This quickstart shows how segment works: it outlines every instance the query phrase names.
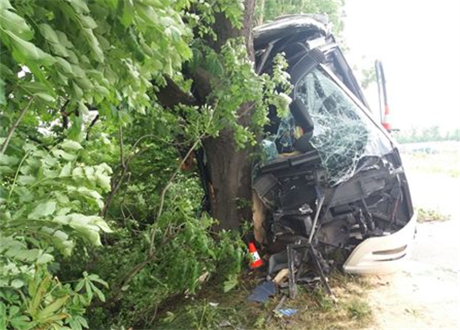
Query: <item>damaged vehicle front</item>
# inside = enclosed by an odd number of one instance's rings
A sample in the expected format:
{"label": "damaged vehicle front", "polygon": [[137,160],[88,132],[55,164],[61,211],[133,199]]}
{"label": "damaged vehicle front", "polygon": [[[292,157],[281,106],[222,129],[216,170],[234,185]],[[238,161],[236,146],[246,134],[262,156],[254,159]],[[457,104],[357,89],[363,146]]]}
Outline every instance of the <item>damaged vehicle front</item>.
{"label": "damaged vehicle front", "polygon": [[266,136],[262,142],[264,158],[254,169],[253,187],[259,204],[255,217],[255,226],[264,232],[257,237],[270,250],[269,274],[288,267],[299,275],[302,264],[313,264],[321,274],[326,273],[332,263],[343,265],[345,272],[364,274],[384,273],[394,271],[409,254],[415,232],[416,219],[406,178],[398,150],[390,135],[373,117],[357,81],[328,27],[327,18],[319,15],[289,15],[257,28],[255,32],[256,63],[257,71],[270,73],[272,60],[279,53],[284,53],[289,65],[289,72],[293,86],[292,101],[289,115],[279,119],[274,112],[270,113],[271,124],[266,128]]}

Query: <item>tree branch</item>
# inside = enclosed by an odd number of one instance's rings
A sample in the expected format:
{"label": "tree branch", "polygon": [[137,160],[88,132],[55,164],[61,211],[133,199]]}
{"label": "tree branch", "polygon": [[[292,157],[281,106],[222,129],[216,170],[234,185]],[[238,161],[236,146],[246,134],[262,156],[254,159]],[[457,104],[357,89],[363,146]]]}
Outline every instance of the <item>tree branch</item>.
{"label": "tree branch", "polygon": [[91,122],[87,130],[86,139],[87,142],[89,139],[89,134],[93,126],[95,125],[99,118],[99,114],[97,114],[93,120]]}
{"label": "tree branch", "polygon": [[197,101],[193,95],[183,91],[170,77],[166,76],[165,77],[167,84],[165,87],[161,87],[157,95],[159,102],[165,107],[172,107],[179,104],[192,105],[196,105]]}
{"label": "tree branch", "polygon": [[60,110],[60,115],[61,113],[63,124],[63,128],[66,129],[68,128],[68,118],[69,114],[65,111],[68,104],[69,104],[70,100],[66,100],[62,106]]}
{"label": "tree branch", "polygon": [[0,154],[4,154],[6,150],[14,132],[30,106],[32,103],[34,98],[32,97],[31,97],[29,102],[28,103],[21,112],[19,116],[16,120],[13,125],[8,132],[5,140],[2,146]]}
{"label": "tree branch", "polygon": [[211,81],[213,78],[212,74],[206,70],[202,68],[198,67],[197,69],[192,72],[185,73],[192,79],[193,83],[192,88],[193,86],[193,92],[196,97],[199,101],[202,104],[206,103],[206,99],[211,93],[212,89],[211,85]]}
{"label": "tree branch", "polygon": [[123,152],[123,135],[120,127],[119,133],[120,139],[120,150],[121,156],[120,154],[121,173],[113,187],[112,191],[110,193],[107,197],[102,210],[101,209],[100,216],[105,217],[109,207],[114,197],[118,191],[122,184],[125,176],[129,168],[130,163],[133,159],[135,157],[145,150],[141,150],[135,153],[135,150],[140,142],[146,138],[153,137],[157,138],[157,136],[153,134],[148,134],[141,137],[135,142],[133,146],[131,155],[124,159]]}
{"label": "tree branch", "polygon": [[120,144],[119,142],[120,150],[120,162],[123,169],[127,168],[126,167],[123,152],[123,130],[121,125],[119,128],[119,134]]}

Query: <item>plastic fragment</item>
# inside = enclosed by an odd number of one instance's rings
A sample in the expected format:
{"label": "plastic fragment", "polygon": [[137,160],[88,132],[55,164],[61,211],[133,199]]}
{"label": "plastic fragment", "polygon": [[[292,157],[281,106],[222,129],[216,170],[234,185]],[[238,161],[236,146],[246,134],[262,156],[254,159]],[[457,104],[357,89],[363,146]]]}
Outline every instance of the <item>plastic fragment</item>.
{"label": "plastic fragment", "polygon": [[290,317],[297,313],[298,311],[297,309],[293,309],[289,308],[287,309],[281,309],[276,312],[278,312],[284,316],[289,317]]}
{"label": "plastic fragment", "polygon": [[276,287],[274,283],[270,281],[271,282],[267,281],[260,285],[255,288],[252,293],[248,296],[247,300],[252,301],[264,303],[265,302],[270,298],[268,297],[275,295],[276,291]]}

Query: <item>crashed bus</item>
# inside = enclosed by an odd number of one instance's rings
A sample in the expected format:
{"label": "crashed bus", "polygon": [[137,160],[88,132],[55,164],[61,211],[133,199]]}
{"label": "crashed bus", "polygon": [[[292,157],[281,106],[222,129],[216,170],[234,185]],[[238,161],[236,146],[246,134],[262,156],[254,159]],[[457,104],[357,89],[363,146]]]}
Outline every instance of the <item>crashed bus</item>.
{"label": "crashed bus", "polygon": [[265,129],[265,137],[262,143],[264,158],[254,169],[253,185],[256,209],[254,220],[259,242],[265,246],[270,254],[268,271],[271,275],[283,268],[301,269],[303,264],[313,264],[321,274],[326,273],[332,264],[340,264],[346,272],[361,274],[387,273],[395,270],[409,255],[416,228],[416,215],[413,208],[408,183],[397,147],[391,136],[373,116],[355,76],[331,33],[326,17],[319,15],[289,15],[256,28],[254,36],[257,73],[270,73],[273,57],[282,52],[289,64],[288,70],[293,88],[290,112],[285,118],[278,118],[274,110],[270,110],[270,123]]}

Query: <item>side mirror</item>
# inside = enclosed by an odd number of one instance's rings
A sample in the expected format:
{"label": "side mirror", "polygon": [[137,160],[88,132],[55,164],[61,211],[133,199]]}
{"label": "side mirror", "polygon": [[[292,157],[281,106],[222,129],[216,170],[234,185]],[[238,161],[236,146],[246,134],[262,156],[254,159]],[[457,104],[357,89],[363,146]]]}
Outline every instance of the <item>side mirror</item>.
{"label": "side mirror", "polygon": [[305,134],[312,134],[314,128],[314,124],[310,116],[306,107],[302,101],[300,99],[296,98],[290,105],[290,109],[293,116],[296,121],[296,124],[302,128],[304,130]]}

